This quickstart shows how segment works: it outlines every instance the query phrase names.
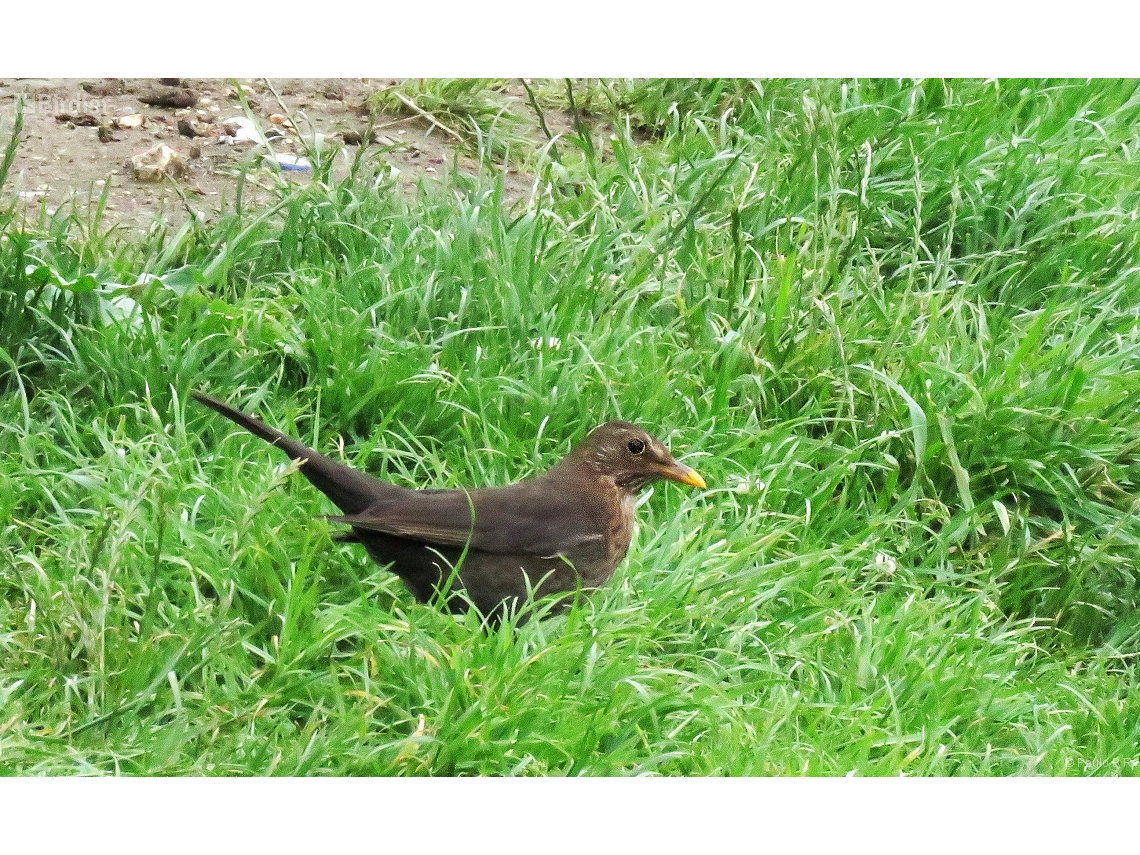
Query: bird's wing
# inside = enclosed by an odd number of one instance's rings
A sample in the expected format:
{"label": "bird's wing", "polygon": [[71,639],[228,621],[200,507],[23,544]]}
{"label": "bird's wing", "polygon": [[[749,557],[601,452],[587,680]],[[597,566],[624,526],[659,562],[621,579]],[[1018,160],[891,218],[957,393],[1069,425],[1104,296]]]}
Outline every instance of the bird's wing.
{"label": "bird's wing", "polygon": [[502,488],[407,491],[396,500],[377,502],[357,514],[330,517],[330,521],[348,524],[353,527],[412,539],[434,546],[466,547],[490,553],[511,553],[549,556],[574,554],[585,548],[604,545],[605,533],[596,510],[574,493],[529,481]]}

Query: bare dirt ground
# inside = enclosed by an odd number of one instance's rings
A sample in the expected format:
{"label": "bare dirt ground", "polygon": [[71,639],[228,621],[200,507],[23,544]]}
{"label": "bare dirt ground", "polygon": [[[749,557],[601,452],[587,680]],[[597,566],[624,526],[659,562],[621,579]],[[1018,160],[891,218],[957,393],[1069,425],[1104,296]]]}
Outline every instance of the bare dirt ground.
{"label": "bare dirt ground", "polygon": [[[343,146],[335,171],[344,175],[370,120],[364,101],[371,92],[396,83],[389,79],[245,79],[234,81],[211,79],[90,79],[0,79],[0,146],[10,138],[19,98],[24,102],[24,125],[16,158],[3,190],[4,196],[17,193],[27,217],[35,219],[44,205],[51,211],[71,199],[82,209],[94,204],[110,181],[104,224],[146,228],[157,216],[176,226],[192,214],[209,220],[233,204],[241,165],[267,152],[255,143],[230,142],[233,119],[245,116],[236,86],[241,86],[259,127],[275,154],[303,156],[305,150],[297,135],[323,134],[330,143]],[[388,164],[398,170],[399,185],[408,190],[423,178],[442,178],[451,168],[474,175],[480,168],[470,149],[424,116],[411,113],[373,116],[375,142]],[[183,157],[186,169],[177,177],[144,182],[134,173],[129,160],[162,142]],[[546,141],[524,97],[522,85],[515,83],[504,92],[515,114],[530,119],[526,131],[538,146]],[[509,166],[502,168],[507,203],[524,198],[532,191],[533,177]],[[268,171],[244,186],[243,202],[255,205],[272,197],[266,189],[275,178]],[[548,129],[556,135],[570,128],[570,116],[557,110],[544,114]],[[282,171],[289,180],[308,181],[308,171]]]}

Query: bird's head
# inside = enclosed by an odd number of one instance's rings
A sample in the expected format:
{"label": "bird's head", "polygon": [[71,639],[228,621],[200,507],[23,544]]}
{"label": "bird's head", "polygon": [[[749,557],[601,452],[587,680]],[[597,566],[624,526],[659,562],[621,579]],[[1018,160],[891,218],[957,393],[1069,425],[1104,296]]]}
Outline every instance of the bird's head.
{"label": "bird's head", "polygon": [[610,421],[594,429],[571,453],[565,461],[574,461],[599,475],[613,478],[617,486],[634,494],[656,480],[666,479],[700,488],[706,488],[706,482],[695,470],[676,461],[661,442],[638,426],[626,421]]}

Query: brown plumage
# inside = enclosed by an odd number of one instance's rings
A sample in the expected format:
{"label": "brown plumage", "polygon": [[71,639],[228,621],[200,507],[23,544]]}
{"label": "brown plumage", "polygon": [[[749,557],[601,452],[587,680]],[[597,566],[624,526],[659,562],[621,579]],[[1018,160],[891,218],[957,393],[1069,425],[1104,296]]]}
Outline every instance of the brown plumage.
{"label": "brown plumage", "polygon": [[329,519],[352,527],[337,539],[361,543],[377,563],[390,566],[419,601],[428,602],[441,591],[451,612],[466,611],[468,599],[483,615],[494,617],[534,596],[574,592],[598,588],[609,580],[629,547],[637,492],[657,479],[667,479],[704,489],[706,483],[694,470],[675,461],[663,444],[635,424],[614,420],[595,429],[561,461],[541,476],[505,487],[414,490],[387,483],[337,462],[219,400],[195,391],[194,398],[301,462],[300,471],[343,512]]}

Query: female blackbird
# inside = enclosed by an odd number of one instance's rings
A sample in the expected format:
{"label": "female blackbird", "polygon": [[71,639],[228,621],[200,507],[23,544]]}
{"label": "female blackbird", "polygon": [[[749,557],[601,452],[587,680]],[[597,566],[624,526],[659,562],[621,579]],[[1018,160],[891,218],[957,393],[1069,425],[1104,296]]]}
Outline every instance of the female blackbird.
{"label": "female blackbird", "polygon": [[193,398],[300,461],[300,471],[343,512],[329,519],[352,527],[337,540],[361,543],[373,560],[396,573],[421,603],[440,595],[450,612],[464,612],[471,603],[482,615],[496,619],[532,597],[563,593],[565,606],[577,590],[589,591],[606,583],[627,551],[631,537],[636,493],[659,478],[703,488],[707,485],[696,471],[674,460],[662,443],[632,423],[614,420],[595,429],[559,463],[540,476],[505,487],[414,490],[387,483],[332,460],[253,417],[203,393],[193,392]]}

